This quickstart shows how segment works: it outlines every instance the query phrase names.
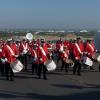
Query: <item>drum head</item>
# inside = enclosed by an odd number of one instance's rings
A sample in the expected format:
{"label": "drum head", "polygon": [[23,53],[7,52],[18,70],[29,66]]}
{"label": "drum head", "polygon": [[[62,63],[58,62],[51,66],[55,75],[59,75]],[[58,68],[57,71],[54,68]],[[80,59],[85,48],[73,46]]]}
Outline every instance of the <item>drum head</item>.
{"label": "drum head", "polygon": [[14,73],[20,72],[24,67],[22,63],[18,60],[16,60],[16,61],[11,63],[10,65]]}
{"label": "drum head", "polygon": [[56,65],[54,61],[53,60],[49,60],[45,63],[45,67],[46,66],[48,71],[54,71],[56,69]]}
{"label": "drum head", "polygon": [[85,65],[92,66],[93,65],[93,61],[88,57],[83,57],[83,62]]}

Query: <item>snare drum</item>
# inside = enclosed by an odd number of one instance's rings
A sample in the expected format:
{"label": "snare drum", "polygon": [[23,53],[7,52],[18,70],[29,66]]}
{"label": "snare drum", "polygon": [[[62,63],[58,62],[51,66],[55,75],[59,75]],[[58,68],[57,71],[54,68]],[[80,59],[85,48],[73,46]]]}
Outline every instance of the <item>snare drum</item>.
{"label": "snare drum", "polygon": [[88,57],[83,57],[83,62],[85,65],[92,66],[93,65],[93,61]]}
{"label": "snare drum", "polygon": [[48,60],[45,64],[46,67],[48,71],[54,71],[56,69],[56,65],[54,61],[52,60]]}
{"label": "snare drum", "polygon": [[18,60],[15,61],[10,64],[10,65],[14,73],[20,72],[24,67],[22,63]]}

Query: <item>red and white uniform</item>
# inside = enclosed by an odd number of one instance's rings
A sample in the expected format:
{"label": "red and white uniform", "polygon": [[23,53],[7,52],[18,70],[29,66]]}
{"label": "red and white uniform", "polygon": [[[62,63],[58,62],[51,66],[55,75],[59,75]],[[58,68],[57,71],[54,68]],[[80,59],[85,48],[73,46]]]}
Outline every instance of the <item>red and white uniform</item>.
{"label": "red and white uniform", "polygon": [[44,43],[43,46],[44,52],[45,50],[46,56],[48,53],[48,47],[46,43]]}
{"label": "red and white uniform", "polygon": [[45,48],[44,48],[40,46],[38,46],[37,50],[38,60],[39,58],[39,63],[44,63],[47,59],[47,55],[45,51],[46,51]]}
{"label": "red and white uniform", "polygon": [[23,53],[24,49],[25,50],[29,51],[30,49],[29,45],[27,44],[29,43],[21,43],[19,47],[20,54]]}
{"label": "red and white uniform", "polygon": [[31,48],[30,50],[32,58],[33,58],[35,59],[34,63],[38,63],[38,60],[37,49],[36,50]]}
{"label": "red and white uniform", "polygon": [[48,43],[47,42],[47,47],[48,49],[52,49],[52,44]]}
{"label": "red and white uniform", "polygon": [[76,60],[81,60],[81,55],[82,55],[84,51],[84,47],[83,43],[79,42],[81,43],[75,43],[73,47],[73,53],[75,57]]}
{"label": "red and white uniform", "polygon": [[63,45],[64,47],[63,43],[56,43],[56,50],[59,51],[63,51]]}
{"label": "red and white uniform", "polygon": [[69,49],[70,43],[68,41],[64,41],[63,44],[65,46]]}
{"label": "red and white uniform", "polygon": [[64,58],[67,59],[69,58],[69,50],[65,50],[67,51],[63,51],[61,54],[61,58],[64,59]]}
{"label": "red and white uniform", "polygon": [[4,46],[2,54],[4,55],[2,56],[8,59],[6,60],[10,63],[15,61],[16,59],[16,55],[18,55],[18,52],[17,47],[13,44],[11,45],[6,45]]}
{"label": "red and white uniform", "polygon": [[3,56],[2,57],[2,52],[3,46],[2,48],[2,43],[0,43],[0,60]]}
{"label": "red and white uniform", "polygon": [[94,55],[95,51],[95,47],[93,43],[89,44],[91,43],[86,43],[86,49],[85,50],[89,57],[92,57]]}

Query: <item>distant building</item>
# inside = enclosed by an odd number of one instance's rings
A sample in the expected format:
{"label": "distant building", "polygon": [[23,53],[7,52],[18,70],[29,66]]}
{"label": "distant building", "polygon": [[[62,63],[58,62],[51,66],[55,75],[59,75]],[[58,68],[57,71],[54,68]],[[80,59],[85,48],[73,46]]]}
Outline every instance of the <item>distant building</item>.
{"label": "distant building", "polygon": [[89,31],[85,30],[81,30],[80,33],[87,33]]}

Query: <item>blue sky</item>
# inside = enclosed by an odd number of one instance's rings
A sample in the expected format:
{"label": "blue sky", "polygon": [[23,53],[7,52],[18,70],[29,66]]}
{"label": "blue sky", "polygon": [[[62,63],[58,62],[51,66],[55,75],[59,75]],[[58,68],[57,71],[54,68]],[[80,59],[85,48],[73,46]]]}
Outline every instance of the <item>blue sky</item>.
{"label": "blue sky", "polygon": [[100,0],[0,0],[0,28],[29,28],[46,29],[83,29],[100,29]]}

